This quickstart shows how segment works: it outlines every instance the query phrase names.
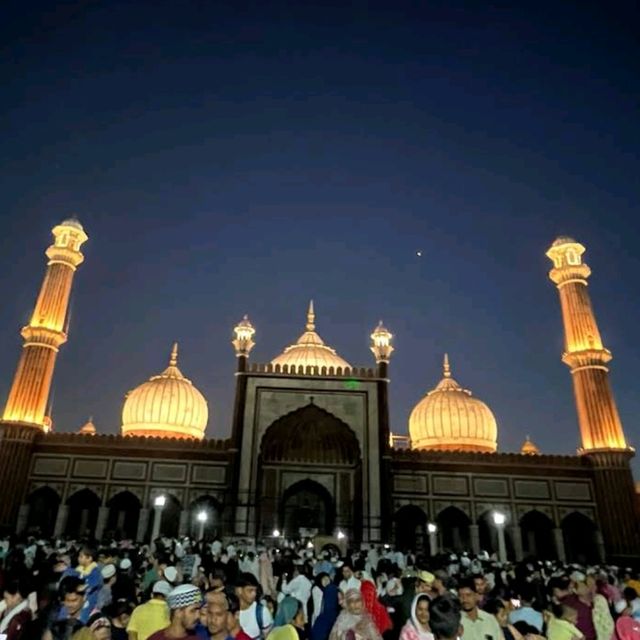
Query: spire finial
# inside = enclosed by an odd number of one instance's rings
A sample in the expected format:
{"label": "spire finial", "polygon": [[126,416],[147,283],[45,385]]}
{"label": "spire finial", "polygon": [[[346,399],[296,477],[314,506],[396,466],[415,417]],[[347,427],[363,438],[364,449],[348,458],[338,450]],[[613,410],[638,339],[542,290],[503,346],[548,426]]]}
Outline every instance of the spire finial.
{"label": "spire finial", "polygon": [[443,367],[444,377],[446,378],[450,378],[451,376],[451,372],[450,367],[449,358],[447,353],[444,354]]}
{"label": "spire finial", "polygon": [[178,342],[174,342],[172,348],[169,365],[174,367],[177,366],[178,356]]}
{"label": "spire finial", "polygon": [[307,314],[307,318],[306,329],[308,331],[315,331],[315,316],[313,300],[310,301]]}

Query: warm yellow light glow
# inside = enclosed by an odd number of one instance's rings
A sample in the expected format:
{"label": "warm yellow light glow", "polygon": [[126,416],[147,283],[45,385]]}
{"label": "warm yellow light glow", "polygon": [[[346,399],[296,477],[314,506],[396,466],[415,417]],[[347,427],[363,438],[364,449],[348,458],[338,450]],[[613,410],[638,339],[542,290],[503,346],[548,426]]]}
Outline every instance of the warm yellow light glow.
{"label": "warm yellow light glow", "polygon": [[243,356],[248,356],[251,350],[255,345],[253,338],[255,331],[249,320],[247,315],[245,315],[242,320],[234,329],[235,338],[232,342],[238,357]]}
{"label": "warm yellow light glow", "polygon": [[394,347],[391,345],[392,335],[384,326],[381,319],[379,324],[371,335],[372,344],[370,348],[374,355],[377,362],[388,362],[392,352],[394,351]]}
{"label": "warm yellow light glow", "polygon": [[325,344],[322,339],[315,331],[315,315],[313,303],[311,300],[307,314],[306,330],[300,337],[296,343],[287,347],[284,352],[270,362],[274,365],[286,365],[290,367],[309,366],[333,368],[350,369],[351,365],[337,354],[335,350]]}
{"label": "warm yellow light glow", "polygon": [[495,452],[497,448],[497,425],[494,416],[488,406],[478,399],[473,397],[470,391],[462,388],[451,376],[448,357],[445,353],[443,368],[444,377],[437,386],[424,397],[414,408],[409,419],[409,429],[412,449],[460,450],[486,452]]}
{"label": "warm yellow light glow", "polygon": [[526,455],[536,455],[540,454],[539,448],[531,441],[529,435],[527,435],[525,440],[521,448],[520,453]]}
{"label": "warm yellow light glow", "polygon": [[122,434],[126,436],[147,436],[190,439],[202,439],[207,425],[208,417],[207,403],[202,395],[193,385],[191,381],[184,377],[177,365],[178,357],[178,347],[176,342],[172,350],[169,365],[160,375],[154,376],[128,394],[123,408],[122,419]]}

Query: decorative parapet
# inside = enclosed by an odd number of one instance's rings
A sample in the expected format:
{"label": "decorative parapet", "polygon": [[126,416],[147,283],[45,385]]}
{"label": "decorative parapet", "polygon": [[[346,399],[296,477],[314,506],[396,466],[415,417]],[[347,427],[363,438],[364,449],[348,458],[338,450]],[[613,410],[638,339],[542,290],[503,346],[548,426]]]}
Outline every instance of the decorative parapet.
{"label": "decorative parapet", "polygon": [[298,376],[329,377],[360,378],[365,378],[374,379],[378,377],[377,371],[373,368],[357,367],[332,367],[309,365],[305,366],[301,365],[285,365],[266,363],[251,363],[246,370],[250,373]]}

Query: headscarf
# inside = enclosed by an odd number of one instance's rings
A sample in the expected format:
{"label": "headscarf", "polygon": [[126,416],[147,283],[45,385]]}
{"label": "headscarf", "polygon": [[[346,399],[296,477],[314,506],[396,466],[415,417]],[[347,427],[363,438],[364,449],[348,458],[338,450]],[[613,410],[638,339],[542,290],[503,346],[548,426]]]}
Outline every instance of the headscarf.
{"label": "headscarf", "polygon": [[362,598],[366,609],[372,617],[378,630],[382,634],[392,628],[392,623],[389,615],[385,607],[378,600],[375,586],[369,582],[363,582],[361,585]]}
{"label": "headscarf", "polygon": [[311,640],[327,640],[339,613],[338,588],[335,584],[330,583],[323,589],[323,593],[321,610],[311,630]]}
{"label": "headscarf", "polygon": [[[381,640],[381,636],[375,623],[371,616],[363,605],[363,611],[359,614],[350,613],[346,607],[338,617],[330,633],[329,640],[345,640],[350,632],[368,640]],[[362,593],[357,589],[349,589],[345,594],[345,605],[347,608],[349,602],[357,599],[362,600]]]}
{"label": "headscarf", "polygon": [[434,636],[430,631],[425,631],[422,626],[417,619],[416,614],[417,606],[420,599],[425,599],[430,602],[430,598],[427,594],[423,593],[418,593],[414,598],[412,602],[411,609],[411,615],[410,622],[413,626],[418,634],[419,637],[423,640],[433,640]]}
{"label": "headscarf", "polygon": [[297,599],[291,596],[287,596],[279,603],[274,622],[274,627],[280,627],[289,624],[291,624],[297,613],[300,608],[301,604]]}

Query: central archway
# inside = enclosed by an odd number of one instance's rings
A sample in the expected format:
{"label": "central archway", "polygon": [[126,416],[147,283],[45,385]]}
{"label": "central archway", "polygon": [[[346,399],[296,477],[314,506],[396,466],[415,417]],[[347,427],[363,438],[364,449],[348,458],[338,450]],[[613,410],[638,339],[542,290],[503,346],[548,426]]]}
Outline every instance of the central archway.
{"label": "central archway", "polygon": [[296,537],[307,531],[313,531],[321,535],[332,535],[335,521],[335,506],[333,498],[327,489],[315,481],[307,479],[297,482],[285,491],[281,501],[279,519],[283,524],[286,535],[292,535]]}
{"label": "central archway", "polygon": [[354,431],[345,422],[311,402],[279,418],[267,428],[261,441],[256,494],[258,505],[256,512],[256,530],[258,535],[267,536],[276,528],[285,530],[286,535],[299,535],[300,529],[332,535],[336,527],[345,530],[355,542],[361,538],[363,493],[360,443]]}

